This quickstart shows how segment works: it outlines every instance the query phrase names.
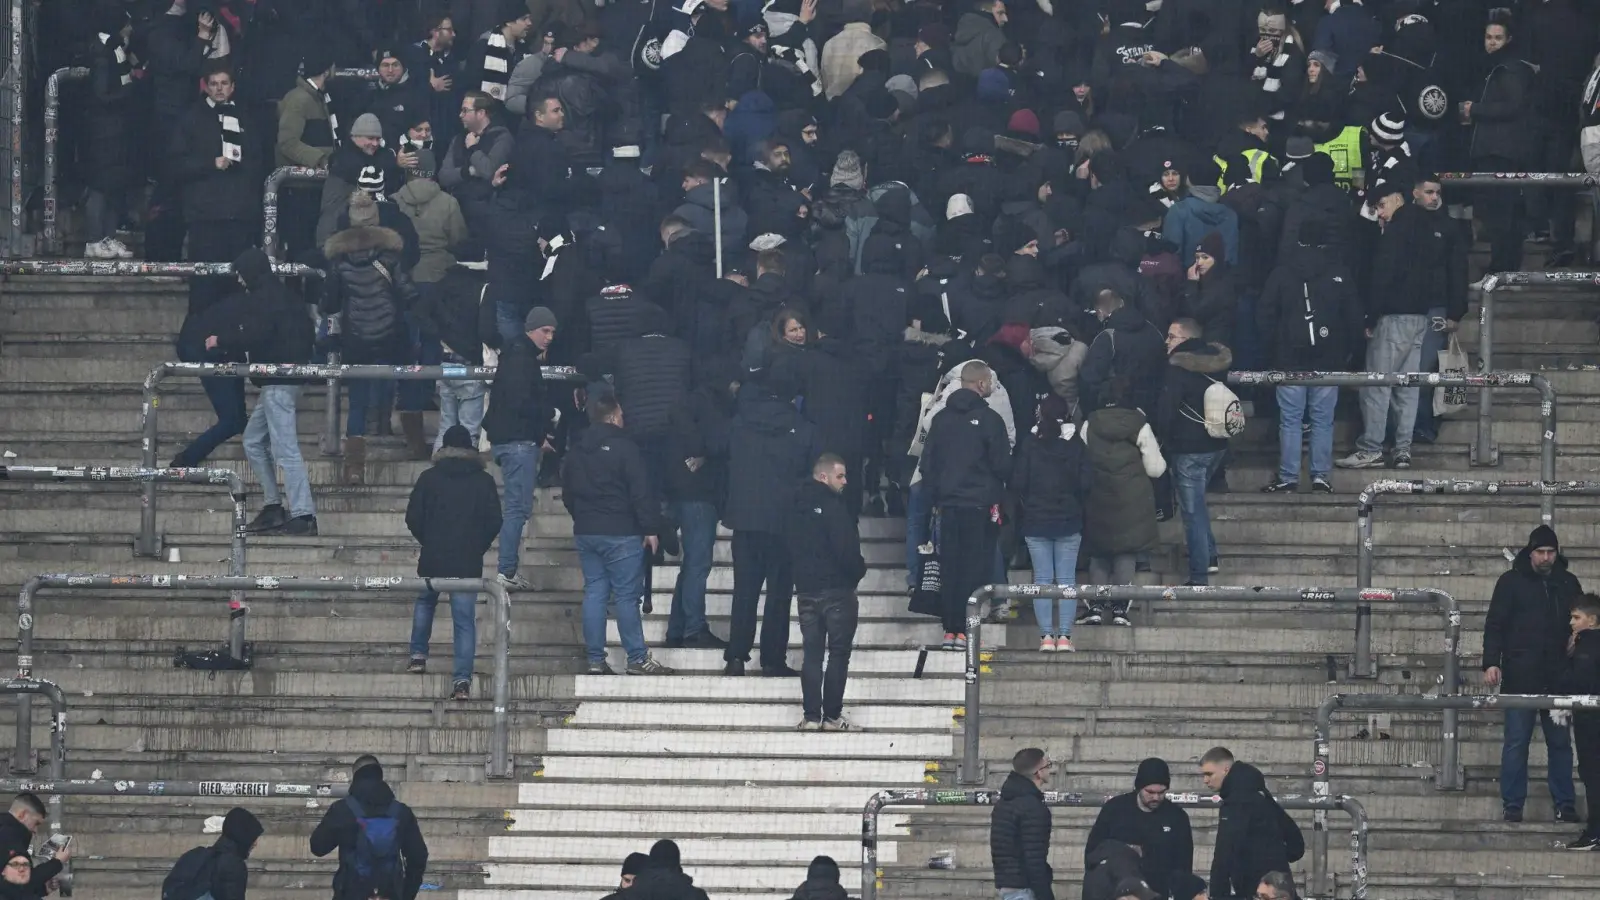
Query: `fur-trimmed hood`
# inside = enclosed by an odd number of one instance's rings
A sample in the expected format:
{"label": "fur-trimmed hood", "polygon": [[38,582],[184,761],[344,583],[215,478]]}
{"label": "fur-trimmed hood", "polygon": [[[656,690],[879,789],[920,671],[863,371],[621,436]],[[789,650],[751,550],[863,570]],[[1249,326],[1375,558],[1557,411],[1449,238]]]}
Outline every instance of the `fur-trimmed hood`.
{"label": "fur-trimmed hood", "polygon": [[1180,345],[1169,357],[1170,364],[1192,372],[1208,375],[1215,375],[1226,371],[1231,367],[1232,354],[1230,349],[1219,343],[1202,343],[1197,340],[1192,339]]}
{"label": "fur-trimmed hood", "polygon": [[441,447],[432,455],[432,462],[437,464],[452,460],[467,462],[481,469],[486,467],[481,453],[470,448]]}
{"label": "fur-trimmed hood", "polygon": [[388,252],[398,254],[404,250],[404,241],[400,234],[392,229],[381,226],[360,226],[349,228],[335,233],[327,239],[324,245],[324,254],[328,259],[369,251]]}

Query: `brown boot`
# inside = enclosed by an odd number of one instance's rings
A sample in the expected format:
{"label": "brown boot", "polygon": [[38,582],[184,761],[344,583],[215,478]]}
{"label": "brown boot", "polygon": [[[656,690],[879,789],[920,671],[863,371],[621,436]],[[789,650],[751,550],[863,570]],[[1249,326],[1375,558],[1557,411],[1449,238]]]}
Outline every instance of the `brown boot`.
{"label": "brown boot", "polygon": [[346,437],[344,444],[342,479],[346,485],[358,486],[365,484],[365,437]]}
{"label": "brown boot", "polygon": [[422,412],[418,411],[400,412],[400,420],[409,458],[415,461],[423,461],[429,459],[431,455],[431,448],[425,437]]}

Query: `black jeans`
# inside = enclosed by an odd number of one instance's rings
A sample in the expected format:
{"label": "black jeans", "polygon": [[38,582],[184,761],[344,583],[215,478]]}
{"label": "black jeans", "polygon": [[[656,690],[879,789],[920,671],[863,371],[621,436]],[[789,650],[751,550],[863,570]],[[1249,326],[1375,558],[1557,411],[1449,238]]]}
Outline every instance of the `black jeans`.
{"label": "black jeans", "polygon": [[993,582],[995,558],[999,529],[988,508],[967,508],[945,507],[940,510],[938,552],[941,565],[942,588],[941,593],[944,631],[949,634],[965,634],[969,596],[980,587]]}
{"label": "black jeans", "polygon": [[732,541],[734,580],[729,641],[723,658],[728,661],[748,661],[755,637],[757,610],[763,583],[766,587],[766,600],[761,623],[760,662],[763,669],[785,666],[790,633],[790,611],[793,583],[790,555],[782,535],[757,531],[735,530]]}
{"label": "black jeans", "polygon": [[[837,720],[841,715],[850,657],[859,614],[859,602],[854,589],[829,589],[813,593],[799,593],[798,598],[798,613],[804,650],[804,658],[801,674],[804,716],[808,721]],[[824,674],[824,653],[828,658]]]}
{"label": "black jeans", "polygon": [[[1491,246],[1491,257],[1488,272],[1495,273],[1520,271],[1522,264],[1524,239],[1526,235],[1522,189],[1503,185],[1480,188],[1475,205],[1475,215],[1485,223]],[[1473,170],[1485,172],[1516,172],[1525,168],[1510,160],[1498,157],[1484,157],[1473,161]]]}

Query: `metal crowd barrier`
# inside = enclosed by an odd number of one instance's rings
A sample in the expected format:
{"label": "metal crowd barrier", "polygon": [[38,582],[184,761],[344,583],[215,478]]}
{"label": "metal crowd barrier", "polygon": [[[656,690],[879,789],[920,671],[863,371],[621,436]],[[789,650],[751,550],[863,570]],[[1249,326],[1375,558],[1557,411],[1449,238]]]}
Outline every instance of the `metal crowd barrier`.
{"label": "metal crowd barrier", "polygon": [[[0,274],[10,275],[85,276],[150,276],[183,277],[227,276],[234,274],[232,262],[171,262],[127,260],[69,259],[0,260]],[[322,270],[301,264],[275,263],[272,267],[275,274],[285,277],[323,277]]]}
{"label": "metal crowd barrier", "polygon": [[47,79],[44,106],[44,195],[42,225],[42,242],[41,253],[46,254],[58,254],[61,249],[57,232],[58,192],[59,112],[62,83],[66,80],[88,79],[91,71],[85,67],[63,67],[52,73]]}
{"label": "metal crowd barrier", "polygon": [[1463,387],[1479,389],[1480,402],[1476,442],[1471,448],[1470,463],[1476,466],[1493,466],[1498,464],[1498,450],[1493,443],[1492,407],[1487,399],[1494,389],[1513,388],[1533,388],[1541,394],[1541,414],[1544,426],[1541,443],[1540,481],[1555,481],[1556,439],[1556,392],[1545,377],[1536,373],[1487,371],[1487,363],[1480,361],[1487,372],[1479,374],[1441,373],[1307,372],[1264,371],[1260,372],[1230,372],[1227,376],[1229,384],[1240,385],[1373,387]]}
{"label": "metal crowd barrier", "polygon": [[[883,873],[878,867],[878,820],[881,809],[891,806],[992,806],[1000,801],[1000,791],[978,790],[889,789],[877,792],[866,802],[862,817],[862,863],[861,884],[862,900],[876,900]],[[1326,812],[1331,809],[1344,810],[1351,818],[1351,898],[1362,900],[1367,896],[1367,847],[1368,819],[1362,803],[1352,797],[1323,795],[1308,798],[1295,796],[1275,798],[1284,809],[1315,810],[1324,841],[1312,843],[1321,852],[1312,856],[1312,896],[1334,897],[1333,885],[1329,882],[1328,848],[1326,840]],[[1044,793],[1045,806],[1097,808],[1110,801],[1116,794],[1094,794],[1048,791]],[[1220,810],[1223,802],[1221,796],[1190,793],[1168,793],[1165,798],[1179,807]]]}
{"label": "metal crowd barrier", "polygon": [[278,263],[278,244],[277,240],[279,196],[285,183],[318,183],[326,180],[327,170],[307,167],[285,166],[276,169],[265,179],[263,193],[263,225],[261,247],[271,261]]}
{"label": "metal crowd barrier", "polygon": [[[493,579],[454,579],[389,576],[332,576],[310,577],[294,575],[219,576],[72,574],[43,574],[30,579],[22,589],[18,601],[18,678],[30,679],[33,667],[34,597],[43,589],[124,589],[166,591],[257,591],[327,593],[418,592],[432,590],[441,592],[464,591],[489,594],[494,618],[493,731],[487,771],[491,778],[509,778],[512,774],[509,746],[509,692],[510,606],[507,591]],[[26,696],[20,699],[17,717],[17,753],[28,751],[31,722],[31,704]],[[236,631],[242,643],[245,614],[230,619],[230,639]]]}
{"label": "metal crowd barrier", "polygon": [[[969,596],[966,623],[968,641],[965,664],[965,715],[963,721],[963,754],[957,780],[963,784],[982,784],[987,771],[980,752],[981,732],[981,703],[980,674],[987,668],[980,646],[980,630],[985,621],[996,622],[1009,614],[1014,600],[1025,598],[1075,599],[1081,602],[1197,599],[1266,601],[1353,602],[1358,605],[1351,673],[1352,678],[1376,678],[1372,648],[1372,601],[1437,603],[1445,617],[1446,649],[1442,679],[1443,685],[1459,685],[1461,615],[1458,603],[1448,592],[1432,589],[1344,588],[1244,586],[1187,586],[1175,587],[1120,585],[1049,586],[1031,585],[985,585]],[[984,604],[999,601],[989,614],[981,612]]]}
{"label": "metal crowd barrier", "polygon": [[1594,187],[1600,180],[1597,176],[1585,173],[1481,172],[1454,172],[1450,173],[1438,173],[1437,177],[1442,185],[1457,185],[1473,187],[1492,186],[1531,187]]}
{"label": "metal crowd barrier", "polygon": [[[1500,289],[1513,286],[1600,287],[1600,272],[1558,271],[1541,271],[1537,272],[1511,272],[1492,274],[1483,280],[1480,290],[1478,347],[1478,364],[1480,372],[1493,372],[1493,338],[1495,293]],[[1492,392],[1482,391],[1478,398],[1480,427],[1484,420],[1492,417]],[[1553,422],[1546,422],[1546,440],[1553,443]],[[1540,476],[1543,481],[1553,481],[1555,475],[1551,472]],[[1594,176],[1582,176],[1593,183]]]}
{"label": "metal crowd barrier", "polygon": [[44,781],[0,778],[0,793],[30,792],[55,796],[156,796],[189,797],[290,798],[337,799],[348,795],[349,783],[304,783],[249,781],[147,781],[102,779],[55,779]]}
{"label": "metal crowd barrier", "polygon": [[6,48],[4,90],[9,101],[8,121],[9,135],[3,152],[10,169],[10,229],[6,237],[6,255],[21,255],[24,236],[24,158],[27,148],[24,139],[25,110],[33,67],[32,56],[36,39],[32,31],[34,16],[25,16],[25,9],[34,9],[35,5],[13,0],[9,4],[7,26],[9,33]]}

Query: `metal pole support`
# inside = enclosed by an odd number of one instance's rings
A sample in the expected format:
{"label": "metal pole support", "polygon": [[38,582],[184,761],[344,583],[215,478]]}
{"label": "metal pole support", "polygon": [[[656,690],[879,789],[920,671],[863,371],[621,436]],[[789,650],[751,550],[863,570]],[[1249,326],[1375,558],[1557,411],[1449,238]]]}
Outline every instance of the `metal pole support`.
{"label": "metal pole support", "polygon": [[62,84],[67,80],[88,79],[91,70],[84,67],[62,67],[47,78],[44,105],[44,197],[42,221],[42,252],[46,254],[59,254],[61,248],[57,232],[58,200],[59,111]]}

